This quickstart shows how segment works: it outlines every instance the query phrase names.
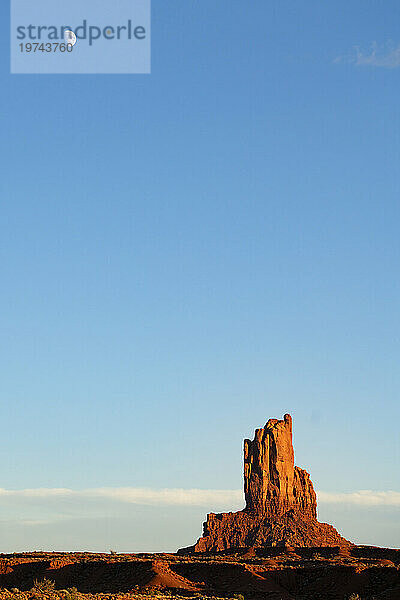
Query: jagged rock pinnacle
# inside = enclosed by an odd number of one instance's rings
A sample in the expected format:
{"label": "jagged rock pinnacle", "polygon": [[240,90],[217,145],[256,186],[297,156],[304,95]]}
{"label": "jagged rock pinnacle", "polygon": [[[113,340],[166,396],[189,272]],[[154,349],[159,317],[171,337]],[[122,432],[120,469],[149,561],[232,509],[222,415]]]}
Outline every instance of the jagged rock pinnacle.
{"label": "jagged rock pinnacle", "polygon": [[294,466],[294,453],[292,441],[292,417],[287,413],[283,420],[269,419],[264,429],[256,429],[253,442],[247,439],[244,442],[244,488],[246,503],[246,510],[274,517],[285,513],[291,509],[306,512],[316,518],[316,496],[311,481],[307,472]]}
{"label": "jagged rock pinnacle", "polygon": [[281,545],[294,546],[349,546],[350,542],[346,540],[330,525],[317,522],[317,506],[316,495],[308,472],[294,465],[294,453],[292,439],[292,417],[286,413],[283,420],[269,419],[264,428],[256,429],[254,440],[244,439],[244,489],[246,504],[245,510],[234,513],[209,514],[204,526],[204,534],[195,545],[180,552],[200,552],[221,551],[236,547],[257,547]]}

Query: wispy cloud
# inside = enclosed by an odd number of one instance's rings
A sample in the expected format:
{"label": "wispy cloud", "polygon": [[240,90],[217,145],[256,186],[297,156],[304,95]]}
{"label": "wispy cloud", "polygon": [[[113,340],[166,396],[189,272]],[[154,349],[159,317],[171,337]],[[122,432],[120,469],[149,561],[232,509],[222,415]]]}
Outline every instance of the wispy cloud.
{"label": "wispy cloud", "polygon": [[336,493],[318,492],[318,500],[323,504],[330,504],[335,503],[355,505],[360,507],[365,506],[385,506],[400,507],[400,492],[392,491],[383,491],[361,490],[356,492],[344,493]]}
{"label": "wispy cloud", "polygon": [[338,57],[333,61],[337,63],[344,62],[353,64],[359,67],[370,67],[393,68],[400,67],[400,44],[395,44],[391,42],[379,46],[376,42],[373,42],[368,50],[364,51],[358,46],[354,47],[353,51],[350,55]]}
{"label": "wispy cloud", "polygon": [[[19,500],[51,501],[53,505],[60,501],[104,500],[114,502],[144,505],[196,506],[206,508],[210,510],[236,510],[242,508],[244,504],[243,492],[239,490],[213,490],[169,488],[165,489],[137,488],[132,487],[114,488],[105,487],[80,490],[74,490],[66,488],[45,488],[14,490],[0,489],[0,501],[8,499]],[[341,503],[362,506],[400,506],[400,492],[392,491],[383,491],[362,490],[348,493],[317,492],[318,501],[323,504]]]}
{"label": "wispy cloud", "polygon": [[239,490],[213,490],[191,489],[158,489],[125,487],[123,488],[94,488],[82,490],[74,490],[66,488],[45,488],[14,490],[0,489],[0,500],[10,498],[16,499],[47,500],[80,500],[84,499],[93,500],[99,499],[133,504],[152,505],[178,505],[211,507],[216,506],[220,509],[239,508],[243,505],[243,493]]}

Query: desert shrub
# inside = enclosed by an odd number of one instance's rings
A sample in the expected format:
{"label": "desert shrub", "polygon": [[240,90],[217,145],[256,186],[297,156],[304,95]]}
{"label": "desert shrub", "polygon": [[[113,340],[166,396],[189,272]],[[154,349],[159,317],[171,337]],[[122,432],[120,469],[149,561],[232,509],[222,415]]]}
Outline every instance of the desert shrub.
{"label": "desert shrub", "polygon": [[55,583],[52,581],[46,578],[45,578],[41,580],[35,580],[31,591],[34,592],[42,594],[49,594],[54,593],[55,589]]}
{"label": "desert shrub", "polygon": [[356,593],[352,593],[349,598],[349,600],[361,600],[361,597]]}
{"label": "desert shrub", "polygon": [[160,589],[151,587],[150,587],[146,589],[146,595],[149,596],[153,597],[157,597],[161,594]]}
{"label": "desert shrub", "polygon": [[232,596],[236,599],[234,600],[245,600],[243,594],[241,593],[236,593]]}
{"label": "desert shrub", "polygon": [[64,597],[64,600],[77,600],[78,596],[78,591],[76,587],[71,587],[66,590],[66,593]]}

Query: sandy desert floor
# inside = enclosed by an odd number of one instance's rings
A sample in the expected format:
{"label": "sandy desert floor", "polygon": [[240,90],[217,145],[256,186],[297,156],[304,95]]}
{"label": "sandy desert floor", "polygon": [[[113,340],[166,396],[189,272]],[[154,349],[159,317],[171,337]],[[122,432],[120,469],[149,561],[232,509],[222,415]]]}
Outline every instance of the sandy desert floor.
{"label": "sandy desert floor", "polygon": [[208,598],[247,600],[349,600],[400,600],[400,550],[357,546],[348,551],[335,548],[296,548],[244,549],[216,555],[141,554],[55,553],[38,552],[0,555],[0,600],[30,600],[41,598],[68,600],[80,600],[126,598],[145,600],[182,598],[197,600]]}

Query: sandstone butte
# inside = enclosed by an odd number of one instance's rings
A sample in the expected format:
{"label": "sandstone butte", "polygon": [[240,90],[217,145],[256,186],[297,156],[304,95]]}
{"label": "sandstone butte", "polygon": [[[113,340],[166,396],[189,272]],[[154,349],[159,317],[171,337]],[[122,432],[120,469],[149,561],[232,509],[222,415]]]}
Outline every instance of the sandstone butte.
{"label": "sandstone butte", "polygon": [[180,550],[179,553],[204,552],[215,552],[244,547],[258,548],[275,546],[296,547],[319,547],[336,546],[346,548],[352,545],[339,534],[333,526],[318,521],[316,495],[308,472],[294,465],[294,453],[292,439],[292,417],[286,413],[283,420],[269,419],[264,428],[256,429],[254,439],[244,441],[244,489],[246,505],[242,511],[216,514],[211,512],[203,526],[203,535],[194,546]]}

